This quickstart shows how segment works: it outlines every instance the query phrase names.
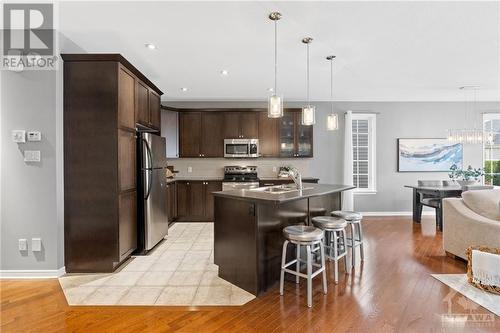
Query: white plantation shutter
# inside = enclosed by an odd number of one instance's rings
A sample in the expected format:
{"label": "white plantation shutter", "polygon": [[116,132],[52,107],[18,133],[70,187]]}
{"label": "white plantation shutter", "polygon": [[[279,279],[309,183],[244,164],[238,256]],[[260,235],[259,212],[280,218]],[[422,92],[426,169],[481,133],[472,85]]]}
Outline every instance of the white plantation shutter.
{"label": "white plantation shutter", "polygon": [[376,164],[375,157],[375,133],[376,118],[375,114],[363,114],[357,113],[352,115],[352,137],[353,185],[357,187],[356,192],[372,192],[376,191],[375,180],[375,168]]}

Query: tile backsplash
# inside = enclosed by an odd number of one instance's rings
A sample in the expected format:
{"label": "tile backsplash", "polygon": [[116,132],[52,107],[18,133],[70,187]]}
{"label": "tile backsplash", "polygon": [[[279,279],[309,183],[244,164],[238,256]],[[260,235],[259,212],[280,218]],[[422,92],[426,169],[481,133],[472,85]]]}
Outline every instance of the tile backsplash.
{"label": "tile backsplash", "polygon": [[[237,159],[215,158],[182,158],[178,159],[168,159],[168,165],[174,166],[174,169],[179,171],[178,176],[181,177],[222,177],[224,166],[236,165],[241,166],[250,165],[257,166],[258,174],[259,178],[272,177],[276,177],[280,166],[291,165],[297,168],[303,177],[311,177],[315,175],[309,174],[309,165],[312,159],[273,159],[269,158],[249,159]],[[187,172],[189,168],[191,168],[191,172]],[[272,171],[274,167],[277,171]]]}

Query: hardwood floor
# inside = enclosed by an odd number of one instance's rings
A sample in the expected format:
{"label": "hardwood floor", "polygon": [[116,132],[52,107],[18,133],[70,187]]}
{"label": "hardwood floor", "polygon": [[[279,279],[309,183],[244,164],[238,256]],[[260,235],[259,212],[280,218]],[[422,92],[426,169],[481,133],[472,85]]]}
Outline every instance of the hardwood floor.
{"label": "hardwood floor", "polygon": [[[306,293],[304,281],[298,286],[290,282],[286,284],[284,297],[279,296],[277,285],[260,297],[240,307],[69,307],[57,280],[4,280],[0,281],[1,293],[1,332],[8,332],[228,332],[409,332],[500,332],[500,319],[488,311],[462,296],[432,277],[431,273],[464,273],[466,269],[463,262],[447,257],[441,248],[442,238],[441,233],[436,234],[434,220],[430,218],[424,218],[421,225],[413,224],[409,218],[395,217],[365,218],[364,223],[365,238],[367,242],[364,263],[349,274],[342,275],[338,285],[328,284],[328,295],[323,295],[321,291],[321,279],[315,279],[312,310],[306,307]],[[482,317],[477,314],[488,314]]]}

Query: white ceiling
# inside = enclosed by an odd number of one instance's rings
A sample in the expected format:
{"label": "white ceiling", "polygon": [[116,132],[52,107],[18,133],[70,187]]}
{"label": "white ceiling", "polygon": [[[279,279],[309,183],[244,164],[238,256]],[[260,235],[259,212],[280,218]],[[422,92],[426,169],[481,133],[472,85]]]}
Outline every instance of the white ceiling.
{"label": "white ceiling", "polygon": [[[265,100],[273,83],[273,23],[267,19],[268,13],[275,10],[282,12],[283,17],[278,26],[278,90],[288,100],[305,100],[305,46],[300,42],[302,37],[310,36],[315,39],[310,46],[311,58],[311,100],[329,100],[329,64],[325,57],[335,53],[334,95],[336,100],[367,101],[404,101],[463,100],[464,96],[458,87],[464,85],[480,85],[479,100],[500,100],[500,15],[499,2],[433,2],[119,2],[60,2],[60,31],[87,52],[104,52],[121,53],[165,92],[162,100]],[[144,47],[144,43],[154,43],[158,49],[153,51]],[[219,74],[223,68],[230,72],[225,78]],[[181,92],[180,87],[188,87],[188,92]]]}

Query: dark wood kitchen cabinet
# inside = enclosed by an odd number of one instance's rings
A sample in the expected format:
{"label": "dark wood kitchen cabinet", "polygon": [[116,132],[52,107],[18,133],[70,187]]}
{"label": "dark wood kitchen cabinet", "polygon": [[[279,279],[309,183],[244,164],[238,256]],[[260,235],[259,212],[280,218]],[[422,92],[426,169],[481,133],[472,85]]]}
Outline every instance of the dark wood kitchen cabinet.
{"label": "dark wood kitchen cabinet", "polygon": [[153,90],[159,97],[163,93],[120,54],[61,54],[64,61],[64,216],[65,266],[67,273],[102,272],[112,272],[137,248],[137,200],[136,167],[136,145],[135,128],[141,117],[150,112],[149,92]]}
{"label": "dark wood kitchen cabinet", "polygon": [[181,112],[179,115],[179,131],[180,153],[180,157],[223,157],[224,153],[223,148],[223,139],[224,141],[223,130],[224,118],[222,113],[214,112]]}
{"label": "dark wood kitchen cabinet", "polygon": [[213,209],[214,201],[212,193],[218,191],[222,190],[222,181],[177,181],[177,221],[213,221],[214,212]]}
{"label": "dark wood kitchen cabinet", "polygon": [[224,138],[229,139],[238,139],[242,138],[249,139],[253,139],[258,138],[259,132],[259,113],[252,111],[237,111],[233,112],[224,112]]}
{"label": "dark wood kitchen cabinet", "polygon": [[149,88],[146,84],[139,80],[136,80],[136,98],[137,102],[136,109],[136,122],[142,125],[155,130],[160,131],[161,125],[161,99],[159,94],[153,90]]}
{"label": "dark wood kitchen cabinet", "polygon": [[169,224],[176,220],[177,216],[177,186],[176,182],[171,182],[166,185],[166,196],[167,216]]}
{"label": "dark wood kitchen cabinet", "polygon": [[293,111],[286,111],[280,120],[279,131],[279,155],[282,157],[313,157],[313,126],[306,126],[301,124],[301,110],[295,110]]}
{"label": "dark wood kitchen cabinet", "polygon": [[151,127],[158,130],[159,132],[161,129],[161,97],[153,90],[149,89],[149,111],[150,127]]}

